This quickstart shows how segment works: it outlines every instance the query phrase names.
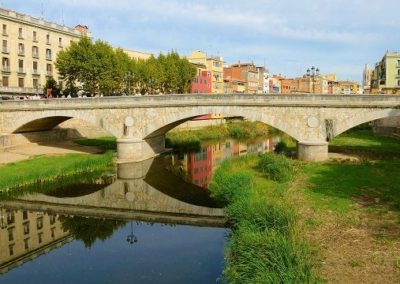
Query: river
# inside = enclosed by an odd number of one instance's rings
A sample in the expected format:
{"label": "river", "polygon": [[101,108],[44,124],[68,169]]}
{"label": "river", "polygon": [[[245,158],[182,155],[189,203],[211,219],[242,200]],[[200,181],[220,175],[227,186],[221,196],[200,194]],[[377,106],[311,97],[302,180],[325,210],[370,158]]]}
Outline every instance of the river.
{"label": "river", "polygon": [[15,199],[0,200],[0,283],[219,283],[224,265],[223,251],[229,231],[225,226],[226,220],[223,209],[209,196],[207,188],[212,178],[212,173],[224,159],[236,156],[262,153],[272,150],[277,140],[270,138],[251,143],[242,143],[232,140],[202,145],[199,151],[170,153],[141,163],[120,166],[115,170],[94,178],[91,182],[77,180],[69,184],[61,184],[45,192],[25,194]]}

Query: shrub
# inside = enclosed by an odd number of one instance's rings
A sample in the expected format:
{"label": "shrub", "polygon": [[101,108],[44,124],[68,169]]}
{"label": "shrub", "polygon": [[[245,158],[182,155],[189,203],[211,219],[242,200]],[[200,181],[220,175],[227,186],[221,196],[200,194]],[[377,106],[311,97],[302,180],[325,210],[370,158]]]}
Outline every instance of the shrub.
{"label": "shrub", "polygon": [[245,198],[248,196],[253,185],[253,179],[250,173],[244,172],[229,173],[229,172],[220,170],[216,172],[210,185],[211,196],[221,202],[225,205],[229,204],[234,203],[237,198]]}
{"label": "shrub", "polygon": [[287,144],[283,141],[279,141],[275,146],[274,152],[275,151],[277,153],[282,153],[286,151],[287,149]]}
{"label": "shrub", "polygon": [[271,153],[266,153],[261,156],[258,166],[259,170],[269,178],[272,180],[280,182],[286,182],[291,180],[294,171],[291,162],[282,155],[278,155]]}

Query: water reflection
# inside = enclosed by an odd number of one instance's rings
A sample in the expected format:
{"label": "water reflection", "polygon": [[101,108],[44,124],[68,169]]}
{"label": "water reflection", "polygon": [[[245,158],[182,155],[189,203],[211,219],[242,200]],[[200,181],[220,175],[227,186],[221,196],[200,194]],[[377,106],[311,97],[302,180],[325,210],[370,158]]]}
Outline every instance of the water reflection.
{"label": "water reflection", "polygon": [[[232,140],[206,145],[199,152],[177,153],[130,165],[118,165],[118,178],[114,175],[99,175],[90,182],[87,175],[80,184],[78,179],[64,180],[52,188],[40,188],[42,193],[27,194],[12,200],[0,200],[0,272],[2,281],[11,282],[69,283],[86,281],[100,283],[129,283],[136,279],[140,283],[212,283],[221,273],[223,259],[222,248],[225,241],[225,229],[226,219],[223,209],[210,198],[206,189],[212,177],[212,171],[226,158],[252,153],[258,154],[272,150],[279,138],[271,138],[253,143],[236,142]],[[126,246],[135,248],[127,251]],[[171,265],[171,255],[175,257]],[[133,257],[128,251],[135,252]],[[35,261],[40,256],[41,262]],[[43,273],[43,266],[48,270]]]}
{"label": "water reflection", "polygon": [[170,158],[169,170],[182,178],[187,182],[200,186],[202,188],[208,188],[210,182],[212,178],[213,171],[220,165],[222,161],[229,158],[251,154],[260,154],[273,151],[276,143],[280,141],[280,137],[271,137],[253,141],[239,141],[231,139],[207,145],[203,145],[199,151],[183,152],[177,152],[171,155]]}

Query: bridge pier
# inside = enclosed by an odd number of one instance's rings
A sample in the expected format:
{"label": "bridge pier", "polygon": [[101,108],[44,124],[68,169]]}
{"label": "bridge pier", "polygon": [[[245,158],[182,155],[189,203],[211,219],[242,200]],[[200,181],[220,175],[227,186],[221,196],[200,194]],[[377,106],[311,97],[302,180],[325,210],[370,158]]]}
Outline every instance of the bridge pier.
{"label": "bridge pier", "polygon": [[117,140],[117,163],[127,163],[138,162],[153,158],[159,154],[165,152],[165,136],[161,134],[161,136],[144,139],[131,138],[127,137],[123,137]]}
{"label": "bridge pier", "polygon": [[307,161],[323,161],[328,159],[328,142],[322,141],[299,141],[297,144],[298,155],[298,159],[300,160]]}

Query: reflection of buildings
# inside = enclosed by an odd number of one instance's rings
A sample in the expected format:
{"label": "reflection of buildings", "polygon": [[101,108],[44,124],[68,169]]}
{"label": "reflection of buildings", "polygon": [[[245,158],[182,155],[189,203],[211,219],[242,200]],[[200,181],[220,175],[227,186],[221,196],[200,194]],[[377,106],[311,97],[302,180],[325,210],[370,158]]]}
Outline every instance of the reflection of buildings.
{"label": "reflection of buildings", "polygon": [[241,142],[231,139],[203,147],[198,152],[194,152],[183,154],[176,154],[172,159],[173,167],[178,168],[184,179],[188,182],[190,182],[204,188],[207,188],[212,177],[212,172],[217,169],[223,160],[233,157],[243,156],[249,154],[260,154],[273,151],[276,143],[280,141],[280,137],[275,137],[253,142]]}
{"label": "reflection of buildings", "polygon": [[9,210],[1,208],[0,213],[0,274],[5,273],[11,269],[21,265],[25,262],[33,259],[44,253],[48,252],[52,249],[59,246],[64,243],[70,241],[68,232],[64,232],[57,215],[49,214],[41,212],[32,212],[25,210]]}

